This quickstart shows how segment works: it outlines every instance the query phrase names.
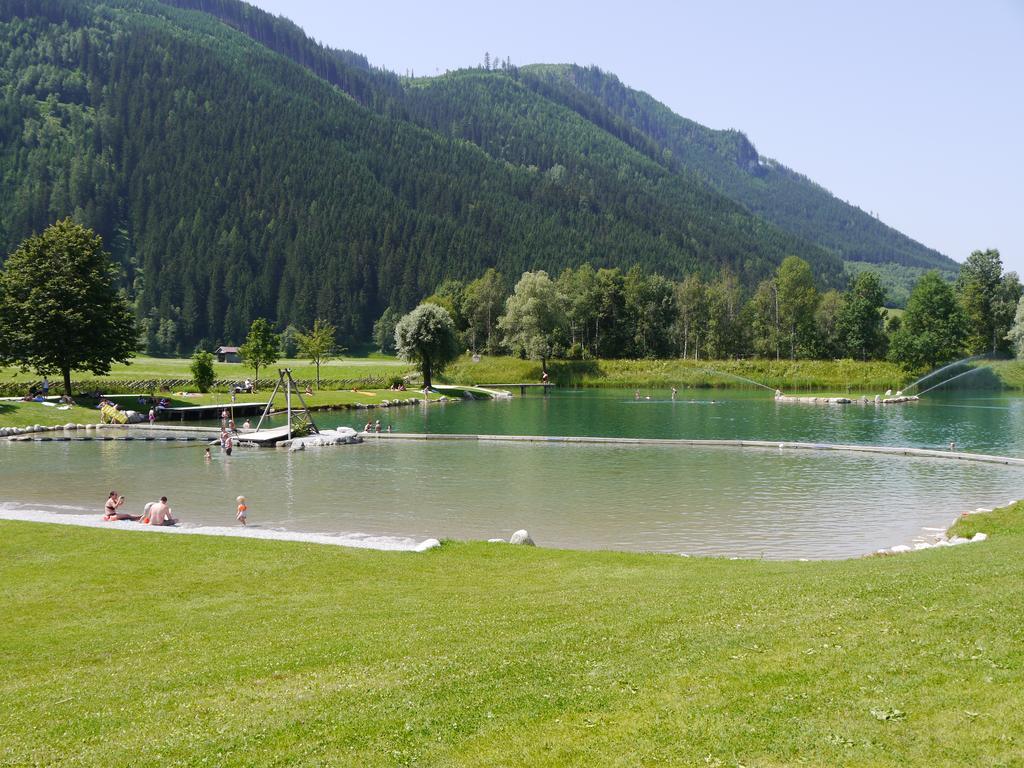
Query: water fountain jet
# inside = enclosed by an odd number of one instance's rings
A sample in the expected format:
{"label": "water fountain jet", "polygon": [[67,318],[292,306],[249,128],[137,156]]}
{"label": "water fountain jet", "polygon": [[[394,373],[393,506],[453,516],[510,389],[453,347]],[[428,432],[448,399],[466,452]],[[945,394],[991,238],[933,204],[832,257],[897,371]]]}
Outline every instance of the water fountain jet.
{"label": "water fountain jet", "polygon": [[976,367],[953,376],[919,393],[919,397],[922,396],[935,389],[965,376],[975,373],[983,369],[980,367]]}
{"label": "water fountain jet", "polygon": [[928,380],[945,371],[960,365],[984,358],[988,355],[981,354],[969,357],[950,363],[927,374],[921,377],[902,389],[904,393],[908,392],[915,387]]}
{"label": "water fountain jet", "polygon": [[718,374],[726,376],[755,385],[756,386],[767,389],[770,391],[776,391],[774,388],[755,381],[751,379],[738,375],[722,371],[716,369],[702,368],[701,370],[706,373],[714,374]]}

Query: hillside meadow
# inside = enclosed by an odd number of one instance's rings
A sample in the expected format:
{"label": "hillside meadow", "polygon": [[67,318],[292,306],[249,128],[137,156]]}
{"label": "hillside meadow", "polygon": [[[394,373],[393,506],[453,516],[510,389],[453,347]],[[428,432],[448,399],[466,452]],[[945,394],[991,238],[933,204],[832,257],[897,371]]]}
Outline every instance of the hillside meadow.
{"label": "hillside meadow", "polygon": [[0,764],[63,766],[324,766],[865,765],[1017,765],[1022,754],[1024,661],[1019,585],[1024,577],[1024,503],[961,523],[956,533],[988,532],[988,542],[898,556],[815,562],[740,561],[447,542],[430,553],[387,553],[311,544],[128,532],[0,521],[0,702]]}

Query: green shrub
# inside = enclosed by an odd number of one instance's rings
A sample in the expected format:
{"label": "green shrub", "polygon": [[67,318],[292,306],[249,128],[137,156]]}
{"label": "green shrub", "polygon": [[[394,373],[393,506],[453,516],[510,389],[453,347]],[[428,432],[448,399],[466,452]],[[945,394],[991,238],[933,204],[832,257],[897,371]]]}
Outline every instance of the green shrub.
{"label": "green shrub", "polygon": [[190,368],[195,386],[203,393],[207,393],[213,384],[215,378],[213,362],[213,355],[208,351],[197,351],[192,358]]}

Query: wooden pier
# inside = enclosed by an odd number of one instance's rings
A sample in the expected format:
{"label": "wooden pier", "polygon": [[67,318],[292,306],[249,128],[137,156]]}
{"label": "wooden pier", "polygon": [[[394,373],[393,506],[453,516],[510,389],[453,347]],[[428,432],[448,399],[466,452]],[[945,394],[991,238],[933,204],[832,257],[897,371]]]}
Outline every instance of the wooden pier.
{"label": "wooden pier", "polygon": [[240,416],[261,414],[270,402],[237,402],[223,404],[171,407],[158,411],[158,418],[165,420],[177,416],[180,421],[186,420],[219,419],[223,411]]}
{"label": "wooden pier", "polygon": [[510,383],[496,384],[474,385],[484,387],[491,389],[508,389],[519,388],[521,395],[525,395],[528,388],[542,388],[546,395],[549,389],[556,388],[555,383],[548,383]]}

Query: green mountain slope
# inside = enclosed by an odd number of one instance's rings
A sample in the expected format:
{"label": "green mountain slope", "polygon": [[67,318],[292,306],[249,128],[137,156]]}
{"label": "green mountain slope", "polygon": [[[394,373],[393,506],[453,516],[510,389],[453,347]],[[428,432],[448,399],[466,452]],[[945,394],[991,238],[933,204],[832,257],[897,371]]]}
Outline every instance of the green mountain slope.
{"label": "green mountain slope", "polygon": [[152,334],[175,340],[184,352],[200,339],[237,342],[257,315],[306,326],[317,316],[334,319],[347,340],[367,337],[371,323],[388,304],[406,309],[446,277],[474,277],[491,265],[511,274],[539,266],[553,271],[588,260],[599,265],[639,265],[676,277],[695,269],[709,272],[730,264],[749,282],[766,274],[788,253],[798,253],[814,263],[824,283],[842,279],[835,258],[760,221],[713,191],[682,182],[647,162],[622,143],[602,149],[624,158],[627,173],[614,192],[589,175],[597,171],[564,156],[565,170],[510,163],[465,140],[422,128],[405,119],[407,96],[395,77],[369,69],[359,57],[321,48],[296,32],[292,24],[228,0],[213,4],[240,15],[230,27],[207,14],[148,0],[5,0],[0,6],[0,233],[2,253],[58,217],[72,215],[98,230],[124,266],[140,314]]}
{"label": "green mountain slope", "polygon": [[656,154],[666,165],[698,173],[724,194],[788,232],[825,247],[846,260],[898,264],[906,266],[955,270],[959,267],[953,260],[911,239],[858,208],[840,200],[809,179],[775,161],[760,157],[745,135],[735,130],[715,131],[676,114],[648,94],[626,87],[614,76],[594,67],[585,68],[572,65],[535,65],[522,68],[522,81],[548,98],[560,102],[633,145]]}

